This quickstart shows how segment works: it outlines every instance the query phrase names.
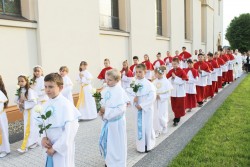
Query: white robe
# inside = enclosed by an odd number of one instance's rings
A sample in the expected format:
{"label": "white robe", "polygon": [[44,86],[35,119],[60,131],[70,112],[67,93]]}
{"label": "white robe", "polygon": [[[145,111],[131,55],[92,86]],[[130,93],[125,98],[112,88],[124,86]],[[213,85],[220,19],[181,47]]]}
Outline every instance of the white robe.
{"label": "white robe", "polygon": [[[153,149],[155,145],[155,134],[153,125],[154,113],[154,103],[156,99],[156,90],[153,84],[145,78],[143,78],[143,79],[135,81],[135,84],[141,84],[143,87],[138,91],[136,95],[138,96],[138,105],[140,105],[142,109],[142,139],[140,140],[138,140],[138,135],[137,137],[138,131],[137,129],[136,131],[136,141],[137,151],[141,152],[145,152],[145,146],[147,146],[147,149],[148,151]],[[138,112],[137,108],[134,108],[136,113],[136,120],[138,119],[137,116],[138,116],[137,113]]]}
{"label": "white robe", "polygon": [[145,78],[149,80],[152,80],[153,78],[153,71],[149,70],[146,70]]}
{"label": "white robe", "polygon": [[196,89],[196,85],[199,79],[198,75],[195,79],[191,70],[189,70],[187,74],[188,78],[188,81],[186,81],[186,93],[189,94],[197,94]]}
{"label": "white robe", "polygon": [[63,86],[62,95],[67,99],[74,104],[73,98],[72,94],[73,84],[70,78],[66,75],[63,77]]}
{"label": "white robe", "polygon": [[172,85],[173,85],[173,90],[171,92],[171,97],[184,97],[186,96],[185,83],[186,81],[181,78],[177,76],[175,76],[175,78],[170,77],[169,80],[170,80]]}
{"label": "white robe", "polygon": [[172,66],[172,62],[171,64],[168,57],[165,61],[166,67],[166,73],[168,73],[173,67]]}
{"label": "white robe", "polygon": [[93,119],[97,118],[97,112],[95,100],[91,92],[93,88],[92,89],[91,81],[93,77],[89,71],[86,70],[81,72],[83,75],[83,77],[81,79],[78,75],[78,79],[77,79],[81,87],[82,85],[83,87],[84,97],[84,101],[80,104],[79,108],[78,108],[81,114],[80,118],[78,119],[86,120]]}
{"label": "white robe", "polygon": [[4,103],[8,100],[6,96],[5,96],[1,90],[0,91],[0,128],[2,135],[2,144],[0,146],[0,152],[3,152],[10,153],[10,146],[9,139],[8,124],[8,120],[6,114],[4,110]]}
{"label": "white robe", "polygon": [[197,84],[197,86],[202,86],[203,87],[207,86],[208,82],[207,84],[208,80],[208,75],[209,73],[203,70],[202,69],[200,75],[199,73],[199,78]]}
{"label": "white robe", "polygon": [[[79,126],[78,119],[80,115],[79,111],[75,108],[76,107],[61,94],[58,95],[58,96],[53,99],[49,99],[43,106],[43,110],[42,112],[44,115],[47,111],[51,110],[52,114],[49,119],[48,118],[45,122],[46,125],[51,124],[53,125],[47,130],[47,136],[51,142],[52,144],[52,148],[56,151],[54,155],[53,156],[53,161],[54,167],[74,167],[75,165],[74,159],[75,157],[75,137]],[[37,117],[39,116],[36,112],[36,116],[37,124],[41,124],[41,120]],[[44,132],[41,136],[40,140],[44,137],[46,137]],[[44,154],[46,151],[46,149],[44,149]]]}
{"label": "white robe", "polygon": [[134,77],[127,77],[125,74],[125,70],[122,75],[121,82],[122,87],[126,90],[126,89],[130,87],[131,82],[133,81]]}
{"label": "white robe", "polygon": [[105,113],[103,116],[103,120],[102,129],[104,126],[106,122],[107,124],[108,133],[107,138],[107,152],[105,160],[106,165],[109,167],[126,167],[127,155],[127,141],[126,124],[125,111],[126,113],[127,104],[130,101],[128,97],[126,92],[124,90],[120,85],[121,84],[117,84],[113,87],[106,87],[101,93],[103,98],[101,102],[102,107],[105,107]]}
{"label": "white robe", "polygon": [[163,77],[162,79],[155,79],[153,83],[156,88],[156,94],[160,96],[160,99],[157,99],[154,104],[154,130],[160,132],[164,129],[168,128],[167,127],[168,119],[168,104],[171,91],[173,88],[172,84],[170,82],[167,78]]}
{"label": "white robe", "polygon": [[238,53],[235,57],[235,77],[238,78],[242,75],[242,62],[243,64],[242,56],[239,54]]}
{"label": "white robe", "polygon": [[[24,128],[24,137],[26,133],[26,129],[29,121],[30,121],[30,127],[29,125],[30,131],[30,132],[26,146],[26,148],[27,148],[35,143],[39,142],[38,141],[39,133],[38,127],[36,125],[34,118],[35,110],[34,112],[34,107],[37,103],[37,95],[34,90],[30,88],[28,91],[28,97],[24,102],[24,111],[21,112],[23,112]],[[25,90],[27,89],[23,88],[21,90],[21,96],[24,96]],[[19,108],[19,101],[20,99],[16,96],[15,102],[16,102],[18,106]],[[30,114],[30,120],[29,117],[29,112]]]}
{"label": "white robe", "polygon": [[48,97],[45,92],[44,79],[44,77],[42,76],[38,77],[40,78],[36,78],[36,80],[33,86],[32,87],[32,88],[36,93],[38,97],[37,101],[40,105],[41,104],[47,101],[48,99]]}

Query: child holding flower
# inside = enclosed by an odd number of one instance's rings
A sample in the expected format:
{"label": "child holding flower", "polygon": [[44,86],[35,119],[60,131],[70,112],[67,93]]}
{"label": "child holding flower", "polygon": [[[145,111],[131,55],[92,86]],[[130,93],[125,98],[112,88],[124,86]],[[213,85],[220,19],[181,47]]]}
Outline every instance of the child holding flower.
{"label": "child holding flower", "polygon": [[81,114],[80,120],[88,120],[97,118],[97,111],[94,97],[93,96],[91,91],[93,90],[92,87],[91,82],[92,78],[93,78],[91,73],[87,70],[87,66],[88,66],[87,62],[83,61],[80,63],[79,70],[79,75],[77,79],[77,80],[80,85],[80,89],[79,98],[76,106],[80,112]]}
{"label": "child holding flower", "polygon": [[37,145],[38,137],[38,133],[37,126],[35,126],[35,122],[33,118],[34,112],[33,114],[33,109],[34,107],[37,103],[37,96],[35,92],[30,87],[29,80],[27,79],[29,78],[24,75],[20,75],[19,77],[18,75],[18,82],[19,88],[17,89],[15,101],[20,111],[23,112],[24,128],[24,138],[22,143],[21,148],[17,149],[17,151],[21,154],[22,154],[28,151],[28,149],[32,149],[36,147]]}
{"label": "child holding flower", "polygon": [[[49,113],[52,115],[47,119],[45,121],[45,125],[51,125],[47,130],[42,132],[41,137],[41,144],[46,150],[47,155],[46,162],[46,166],[63,167],[74,167],[75,165],[74,161],[75,145],[75,137],[79,126],[78,119],[80,115],[79,111],[77,110],[75,106],[60,93],[63,88],[63,80],[61,76],[57,73],[51,73],[44,78],[45,84],[45,91],[49,98],[49,99],[43,106],[43,111],[39,114],[43,115],[45,113]],[[38,124],[42,125],[42,121]]]}
{"label": "child holding flower", "polygon": [[100,137],[99,145],[101,153],[105,160],[106,165],[109,167],[126,167],[127,153],[127,145],[126,122],[125,114],[127,105],[130,101],[125,91],[118,82],[120,81],[121,75],[119,71],[115,69],[107,71],[106,76],[107,86],[101,93],[103,98],[101,102],[102,106],[99,113],[102,118],[103,122],[102,129]]}
{"label": "child holding flower", "polygon": [[146,152],[154,148],[155,144],[155,134],[153,126],[154,108],[154,104],[156,97],[156,90],[154,86],[149,80],[145,78],[146,70],[147,70],[145,65],[144,64],[140,64],[136,66],[136,79],[134,88],[137,86],[138,90],[134,89],[135,96],[134,101],[134,106],[136,107],[137,119],[137,135],[136,139],[137,151],[142,152]]}

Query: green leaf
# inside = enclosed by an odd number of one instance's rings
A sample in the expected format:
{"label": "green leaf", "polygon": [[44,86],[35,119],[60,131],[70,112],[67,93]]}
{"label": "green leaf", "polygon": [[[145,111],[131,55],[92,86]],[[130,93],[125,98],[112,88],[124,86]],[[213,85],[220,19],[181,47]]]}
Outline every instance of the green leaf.
{"label": "green leaf", "polygon": [[46,112],[46,118],[49,118],[50,117],[52,112],[50,111],[52,110]]}
{"label": "green leaf", "polygon": [[39,132],[39,134],[43,134],[43,129],[40,129]]}
{"label": "green leaf", "polygon": [[49,129],[50,128],[52,124],[49,124],[44,128]]}
{"label": "green leaf", "polygon": [[43,128],[43,125],[38,125],[39,128]]}
{"label": "green leaf", "polygon": [[47,119],[45,115],[41,115],[42,119],[45,120]]}

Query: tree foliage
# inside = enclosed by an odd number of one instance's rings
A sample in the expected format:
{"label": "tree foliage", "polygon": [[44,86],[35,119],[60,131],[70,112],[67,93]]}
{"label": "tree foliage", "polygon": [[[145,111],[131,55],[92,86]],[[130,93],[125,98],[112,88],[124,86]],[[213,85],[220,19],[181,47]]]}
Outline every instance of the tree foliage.
{"label": "tree foliage", "polygon": [[225,35],[230,44],[232,49],[238,49],[242,52],[248,52],[246,51],[250,50],[250,13],[246,13],[248,14],[242,14],[238,17],[235,17],[231,22],[227,29],[226,35]]}

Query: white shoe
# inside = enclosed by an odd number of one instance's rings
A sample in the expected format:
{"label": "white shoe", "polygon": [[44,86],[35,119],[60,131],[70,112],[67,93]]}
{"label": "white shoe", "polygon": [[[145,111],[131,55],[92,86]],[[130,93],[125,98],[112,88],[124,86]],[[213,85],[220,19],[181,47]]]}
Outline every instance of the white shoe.
{"label": "white shoe", "polygon": [[155,137],[158,138],[159,137],[161,133],[160,132],[156,132]]}
{"label": "white shoe", "polygon": [[162,132],[164,134],[166,134],[168,132],[167,128],[164,128]]}
{"label": "white shoe", "polygon": [[29,149],[33,149],[37,147],[38,145],[38,143],[34,143],[33,145],[29,146]]}
{"label": "white shoe", "polygon": [[0,154],[0,158],[2,158],[6,157],[9,153],[3,152],[1,153]]}
{"label": "white shoe", "polygon": [[23,154],[27,152],[28,151],[27,147],[25,150],[23,150],[20,148],[16,150],[20,153],[18,154]]}

